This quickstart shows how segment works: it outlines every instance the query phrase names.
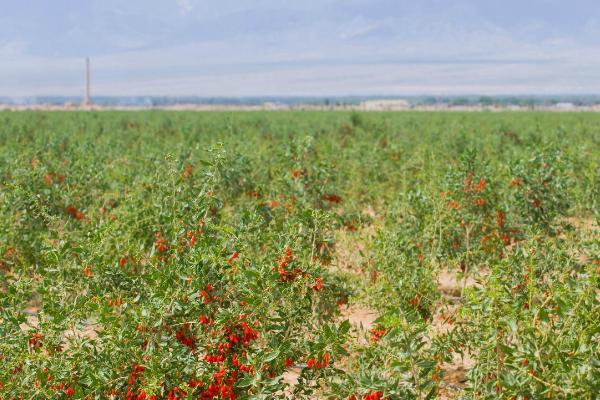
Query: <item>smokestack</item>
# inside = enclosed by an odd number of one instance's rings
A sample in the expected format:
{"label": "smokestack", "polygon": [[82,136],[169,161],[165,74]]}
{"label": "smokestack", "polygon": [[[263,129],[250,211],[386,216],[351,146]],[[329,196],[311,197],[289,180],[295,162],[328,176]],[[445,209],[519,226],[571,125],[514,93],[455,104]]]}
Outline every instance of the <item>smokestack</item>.
{"label": "smokestack", "polygon": [[86,57],[86,82],[85,93],[84,106],[91,106],[91,94],[90,85],[91,87],[90,78],[90,62],[89,57]]}

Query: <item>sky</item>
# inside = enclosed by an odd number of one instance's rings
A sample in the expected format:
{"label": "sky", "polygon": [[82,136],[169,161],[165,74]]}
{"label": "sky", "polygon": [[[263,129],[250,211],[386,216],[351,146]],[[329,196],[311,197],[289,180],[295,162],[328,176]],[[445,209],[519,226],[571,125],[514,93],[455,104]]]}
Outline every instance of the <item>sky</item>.
{"label": "sky", "polygon": [[52,95],[79,96],[83,94],[85,57],[89,55],[92,65],[92,95],[113,96],[317,96],[371,95],[542,94],[600,94],[600,0],[218,0],[0,0],[0,96],[18,97]]}

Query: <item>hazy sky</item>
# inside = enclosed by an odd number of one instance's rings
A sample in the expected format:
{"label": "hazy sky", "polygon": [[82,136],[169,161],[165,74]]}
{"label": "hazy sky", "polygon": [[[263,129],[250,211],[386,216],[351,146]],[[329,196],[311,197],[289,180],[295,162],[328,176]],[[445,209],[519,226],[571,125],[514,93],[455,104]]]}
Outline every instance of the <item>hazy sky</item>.
{"label": "hazy sky", "polygon": [[200,96],[402,94],[499,94],[600,93],[600,0],[269,0],[0,0],[0,96],[57,95],[82,95],[84,56],[91,56],[93,71],[93,95],[196,95]]}

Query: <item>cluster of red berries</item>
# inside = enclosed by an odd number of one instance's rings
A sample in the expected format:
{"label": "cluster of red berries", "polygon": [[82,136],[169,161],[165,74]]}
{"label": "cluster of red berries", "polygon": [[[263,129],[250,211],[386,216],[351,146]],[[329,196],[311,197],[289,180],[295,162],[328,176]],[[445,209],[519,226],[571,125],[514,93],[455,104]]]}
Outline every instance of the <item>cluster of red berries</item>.
{"label": "cluster of red berries", "polygon": [[234,260],[238,258],[239,257],[239,253],[238,251],[234,251],[234,253],[229,257],[228,262],[230,264],[232,264]]}
{"label": "cluster of red berries", "polygon": [[192,175],[193,169],[193,165],[190,163],[186,165],[182,174],[183,179],[186,179]]}
{"label": "cluster of red berries", "polygon": [[68,396],[73,396],[76,390],[72,387],[66,387],[66,383],[61,383],[59,384],[55,384],[50,386],[50,389],[56,391],[62,391],[64,390],[65,395]]}
{"label": "cluster of red berries", "polygon": [[316,291],[318,292],[322,290],[324,286],[324,284],[322,278],[318,277],[315,280],[315,282],[312,288]]}
{"label": "cluster of red berries", "polygon": [[467,176],[463,181],[464,186],[463,188],[463,192],[466,193],[478,193],[484,190],[486,186],[486,181],[484,178],[480,178],[479,182],[475,185],[473,172],[469,171],[471,172],[468,172]]}
{"label": "cluster of red berries", "polygon": [[42,347],[43,347],[42,338],[43,338],[41,334],[36,332],[31,335],[29,340],[28,341],[29,348],[32,350],[38,349]]}
{"label": "cluster of red berries", "polygon": [[323,201],[324,200],[335,204],[338,204],[342,202],[342,198],[338,195],[334,194],[326,194],[321,197]]}
{"label": "cluster of red berries", "polygon": [[51,185],[54,183],[54,180],[55,178],[58,183],[62,183],[64,180],[64,175],[57,174],[53,172],[50,172],[44,176],[44,180],[46,184]]}
{"label": "cluster of red berries", "polygon": [[165,253],[168,249],[168,244],[167,240],[163,237],[161,232],[156,232],[155,235],[156,239],[154,244],[155,248],[158,253]]}
{"label": "cluster of red berries", "polygon": [[112,307],[116,307],[122,305],[124,301],[123,300],[121,297],[117,297],[117,298],[107,300],[108,305]]}
{"label": "cluster of red berries", "polygon": [[290,173],[293,178],[298,178],[305,175],[305,171],[301,170],[293,169],[291,169]]}
{"label": "cluster of red berries", "polygon": [[[75,395],[75,388],[71,386],[67,386],[63,381],[63,383],[51,384],[48,389],[58,392],[64,391],[64,394],[69,397]],[[44,376],[45,374],[45,381],[48,383],[52,382],[53,378],[52,374],[48,373],[48,369],[44,367],[42,370]],[[36,388],[40,388],[42,386],[42,382],[39,381],[41,380],[37,380],[33,383]],[[21,371],[19,370],[13,370],[13,375]],[[0,382],[0,389],[2,389],[2,382]]]}
{"label": "cluster of red berries", "polygon": [[370,337],[370,341],[372,342],[376,342],[380,340],[387,332],[385,329],[376,328],[372,328],[370,331],[371,336]]}
{"label": "cluster of red berries", "polygon": [[203,232],[202,228],[197,231],[198,232],[192,231],[190,231],[186,232],[185,237],[186,238],[182,239],[182,244],[185,246],[194,247],[196,244],[198,239],[197,234],[202,236]]}
{"label": "cluster of red berries", "polygon": [[[198,320],[202,326],[209,330],[211,336],[221,337],[218,342],[213,344],[214,352],[205,355],[203,359],[210,364],[220,364],[220,369],[214,373],[212,381],[206,387],[201,380],[190,379],[189,384],[190,388],[200,388],[200,399],[236,399],[235,387],[240,373],[254,374],[254,368],[242,362],[241,358],[246,356],[246,348],[258,338],[259,332],[248,321],[246,314],[240,314],[238,321],[230,324],[218,330],[214,329],[214,320],[205,314],[199,316]],[[191,349],[195,349],[197,338],[190,335],[189,325],[183,325],[176,335],[179,341]],[[206,295],[213,290],[212,286],[207,285]],[[173,393],[174,398],[178,398],[181,393]]]}
{"label": "cluster of red berries", "polygon": [[85,220],[86,218],[85,214],[73,206],[68,206],[66,209],[67,213],[77,220]]}
{"label": "cluster of red berries", "polygon": [[218,300],[216,299],[218,298],[211,293],[214,291],[214,287],[209,283],[205,285],[205,289],[199,291],[199,297],[202,298],[203,303],[206,304],[210,303],[212,301]]}
{"label": "cluster of red berries", "polygon": [[[379,400],[383,399],[383,392],[381,391],[373,391],[367,394],[366,394],[361,398],[364,400]],[[346,400],[358,400],[357,396],[356,395],[352,395]]]}
{"label": "cluster of red berries", "polygon": [[[469,172],[463,182],[463,193],[470,194],[474,194],[479,193],[485,189],[486,185],[486,180],[482,177],[476,185],[473,179],[473,173]],[[450,200],[448,204],[448,209],[459,210],[463,207],[460,203],[454,200]],[[473,205],[477,206],[482,207],[486,204],[486,200],[482,197],[477,197],[472,201]],[[444,198],[447,194],[443,192],[441,194]]]}
{"label": "cluster of red berries", "polygon": [[319,369],[328,367],[330,363],[331,359],[330,353],[325,352],[320,359],[318,358],[309,358],[307,361],[307,367],[310,369]]}
{"label": "cluster of red berries", "polygon": [[156,400],[156,396],[152,396],[148,397],[144,391],[136,392],[134,388],[136,382],[142,375],[145,370],[144,366],[133,362],[130,375],[128,381],[128,389],[126,393],[126,400],[146,400],[144,399],[152,400]]}
{"label": "cluster of red berries", "polygon": [[285,248],[284,255],[278,258],[279,264],[277,271],[280,277],[280,282],[290,282],[294,280],[298,275],[303,276],[304,272],[300,268],[296,268],[292,270],[288,270],[286,267],[293,261],[294,257],[292,250],[289,248]]}
{"label": "cluster of red berries", "polygon": [[190,329],[190,323],[186,323],[181,326],[179,330],[177,330],[175,335],[178,342],[189,348],[193,350],[196,349],[196,342],[197,338],[191,334]]}

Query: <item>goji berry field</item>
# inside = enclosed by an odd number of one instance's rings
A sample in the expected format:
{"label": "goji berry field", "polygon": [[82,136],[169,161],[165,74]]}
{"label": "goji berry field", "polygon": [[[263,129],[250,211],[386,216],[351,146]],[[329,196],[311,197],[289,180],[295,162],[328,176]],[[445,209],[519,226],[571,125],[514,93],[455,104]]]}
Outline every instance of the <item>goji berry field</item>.
{"label": "goji berry field", "polygon": [[428,399],[594,399],[600,392],[600,167],[600,115],[589,113],[491,113],[209,112],[142,111],[42,112],[0,112],[0,399]]}

